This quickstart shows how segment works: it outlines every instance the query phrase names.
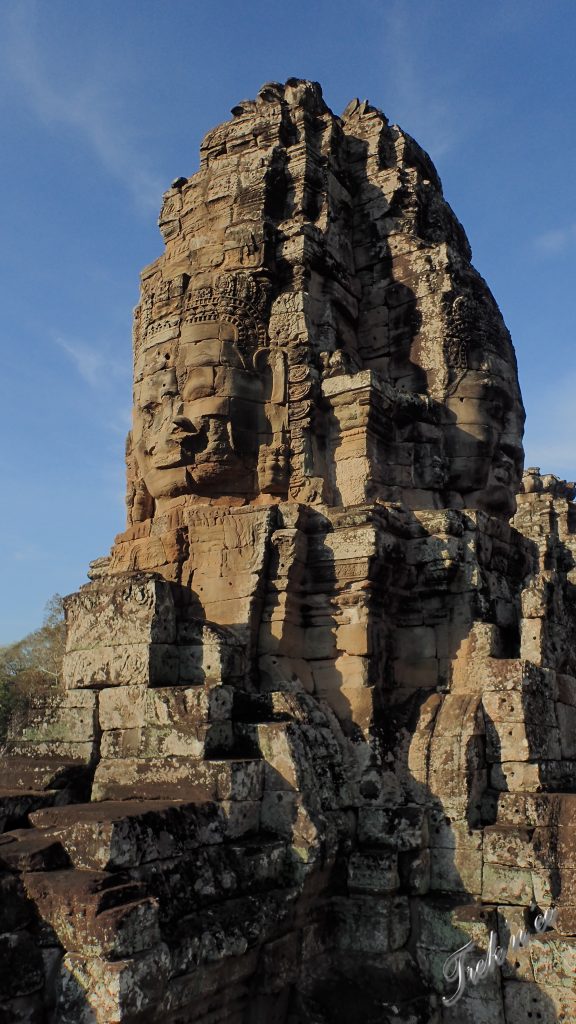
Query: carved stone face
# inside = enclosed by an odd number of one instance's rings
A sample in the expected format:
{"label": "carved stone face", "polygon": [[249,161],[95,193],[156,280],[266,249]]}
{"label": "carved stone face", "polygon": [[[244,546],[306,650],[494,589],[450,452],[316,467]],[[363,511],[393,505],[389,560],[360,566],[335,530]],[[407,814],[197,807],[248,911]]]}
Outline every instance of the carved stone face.
{"label": "carved stone face", "polygon": [[445,429],[446,447],[449,457],[449,489],[462,495],[465,506],[482,508],[497,514],[512,514],[515,508],[514,494],[519,490],[523,463],[522,435],[523,411],[515,396],[502,384],[482,371],[470,369],[463,377],[446,403],[449,414],[449,422]]}
{"label": "carved stone face", "polygon": [[[159,351],[150,356],[149,366],[151,370],[137,387],[135,399],[134,450],[140,473],[151,496],[157,500],[189,493],[203,495],[239,495],[252,499],[259,490],[274,490],[279,475],[266,401],[269,388],[267,375],[250,366],[238,347],[235,326],[231,323],[210,321],[203,323],[185,323],[176,350],[164,352],[164,365]],[[271,488],[265,485],[270,476]]]}

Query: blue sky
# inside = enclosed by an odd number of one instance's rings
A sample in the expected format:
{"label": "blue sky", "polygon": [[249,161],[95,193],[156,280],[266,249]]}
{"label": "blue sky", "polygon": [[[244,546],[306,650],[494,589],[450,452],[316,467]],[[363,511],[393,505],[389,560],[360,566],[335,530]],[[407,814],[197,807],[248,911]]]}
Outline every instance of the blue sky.
{"label": "blue sky", "polygon": [[296,76],[320,80],[328,104],[339,114],[352,97],[368,98],[428,149],[443,179],[445,194],[468,232],[476,265],[493,290],[514,338],[527,414],[526,462],[571,479],[576,477],[576,455],[573,449],[576,378],[576,159],[574,43],[576,36],[576,4],[571,0],[289,0],[49,0],[4,0],[0,5],[0,194],[2,298],[0,400],[0,479],[4,488],[0,510],[0,643],[14,641],[41,622],[44,603],[54,592],[69,593],[85,581],[88,561],[105,553],[124,524],[124,438],[129,426],[131,379],[131,314],[138,297],[138,272],[162,251],[156,220],[162,193],[175,177],[196,171],[200,139],[240,100],[254,95],[263,82]]}

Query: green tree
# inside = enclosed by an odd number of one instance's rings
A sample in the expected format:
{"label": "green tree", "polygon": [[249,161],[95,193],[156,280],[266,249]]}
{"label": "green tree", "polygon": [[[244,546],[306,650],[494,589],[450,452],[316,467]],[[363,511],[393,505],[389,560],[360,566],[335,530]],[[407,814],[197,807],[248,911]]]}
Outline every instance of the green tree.
{"label": "green tree", "polygon": [[57,593],[47,603],[42,626],[16,643],[0,648],[0,746],[4,743],[10,728],[17,729],[17,721],[25,719],[26,710],[34,696],[61,684],[62,663],[65,647],[65,629],[63,599]]}

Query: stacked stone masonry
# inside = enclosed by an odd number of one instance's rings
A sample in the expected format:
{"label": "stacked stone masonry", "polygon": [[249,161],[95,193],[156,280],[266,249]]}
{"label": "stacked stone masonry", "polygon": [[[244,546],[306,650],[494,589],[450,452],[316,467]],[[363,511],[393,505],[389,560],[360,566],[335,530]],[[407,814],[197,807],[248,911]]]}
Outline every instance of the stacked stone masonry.
{"label": "stacked stone masonry", "polygon": [[[127,444],[127,528],[90,570],[91,581],[66,600],[65,691],[37,705],[3,752],[0,798],[0,1023],[23,1024],[528,1024],[576,1021],[576,516],[573,485],[522,467],[523,412],[511,339],[485,282],[473,268],[465,233],[445,200],[435,168],[417,143],[366,102],[353,101],[339,118],[326,107],[318,84],[294,79],[268,84],[204,139],[199,172],[176,180],[164,198],[160,221],[165,253],[144,271],[134,326],[134,418]],[[520,926],[533,938],[450,1007],[441,1000],[453,991],[441,974],[445,959],[472,939],[485,953],[493,930],[502,947]],[[533,915],[557,906],[556,929],[537,934]]]}

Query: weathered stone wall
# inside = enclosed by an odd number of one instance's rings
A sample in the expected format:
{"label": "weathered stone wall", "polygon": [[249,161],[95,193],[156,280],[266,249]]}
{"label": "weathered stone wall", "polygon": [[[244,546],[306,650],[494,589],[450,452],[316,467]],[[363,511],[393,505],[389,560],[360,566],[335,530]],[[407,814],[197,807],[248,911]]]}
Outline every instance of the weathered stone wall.
{"label": "weathered stone wall", "polygon": [[[165,197],[160,221],[166,252],[144,272],[134,331],[134,421],[127,445],[128,523],[107,557],[92,563],[91,582],[66,600],[65,692],[34,709],[21,735],[11,737],[1,762],[0,913],[2,1021],[36,1024],[403,1024],[518,1024],[575,1020],[576,914],[573,849],[576,820],[576,702],[573,486],[530,469],[521,483],[523,414],[512,344],[493,298],[470,262],[470,248],[427,155],[379,111],[355,100],[337,119],[313,82],[268,83],[203,140],[199,173],[176,181]],[[466,965],[522,927],[532,942],[513,950],[451,1006],[441,1000],[457,987],[442,976],[444,961],[472,939]],[[533,927],[537,912],[557,907],[555,929],[541,934]]]}

